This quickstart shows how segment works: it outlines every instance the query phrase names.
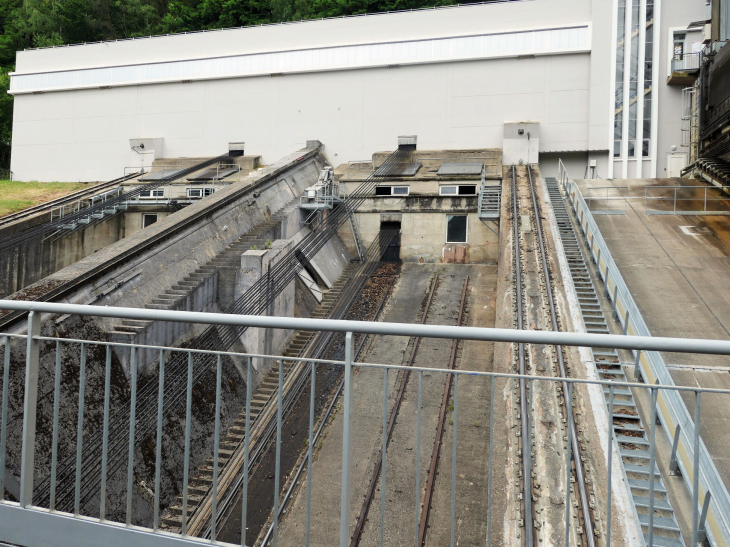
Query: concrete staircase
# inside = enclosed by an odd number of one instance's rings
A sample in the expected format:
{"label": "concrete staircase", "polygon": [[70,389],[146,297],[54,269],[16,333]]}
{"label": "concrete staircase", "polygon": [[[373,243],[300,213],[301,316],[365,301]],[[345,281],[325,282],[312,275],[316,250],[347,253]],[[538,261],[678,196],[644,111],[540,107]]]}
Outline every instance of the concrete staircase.
{"label": "concrete staircase", "polygon": [[[145,305],[146,309],[189,311],[202,311],[206,309],[219,298],[219,283],[225,279],[225,286],[232,289],[236,274],[240,267],[242,253],[253,248],[264,249],[267,241],[276,239],[281,223],[297,206],[299,202],[292,202],[280,212],[269,219],[257,225],[231,244],[214,258],[183,278]],[[161,322],[125,319],[113,324],[109,333],[110,339],[125,343],[137,343],[143,345],[171,345],[186,332],[189,326],[183,323]],[[157,357],[157,351],[140,349],[138,353],[139,366],[143,367]]]}
{"label": "concrete staircase", "polygon": [[[223,473],[225,467],[237,450],[242,450],[245,433],[245,411],[239,414],[227,431],[220,439],[218,456],[219,476]],[[210,456],[190,480],[188,488],[188,520],[202,502],[212,487],[214,456]],[[250,413],[251,429],[264,408],[277,393],[280,361],[276,361],[274,366],[261,381],[252,395]],[[324,294],[322,302],[310,315],[314,318],[324,318],[328,316],[359,265],[351,262],[344,270],[333,286]],[[283,353],[284,357],[300,356],[316,333],[309,331],[297,331]],[[180,531],[182,517],[182,494],[162,518],[162,529]],[[288,374],[294,362],[284,360],[284,378]]]}

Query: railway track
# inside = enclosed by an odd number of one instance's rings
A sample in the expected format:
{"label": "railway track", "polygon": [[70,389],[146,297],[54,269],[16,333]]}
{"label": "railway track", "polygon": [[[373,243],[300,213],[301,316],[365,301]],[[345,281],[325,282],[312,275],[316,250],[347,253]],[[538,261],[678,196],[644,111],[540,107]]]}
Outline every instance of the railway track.
{"label": "railway track", "polygon": [[[572,386],[567,382],[535,382],[527,377],[518,381],[517,397],[519,402],[521,472],[520,480],[525,546],[532,547],[546,540],[553,540],[556,532],[563,528],[562,544],[595,546],[593,518],[572,404]],[[537,197],[532,166],[511,166],[511,198],[515,283],[516,318],[517,328],[560,330],[542,225],[540,202]],[[529,376],[567,378],[569,373],[561,346],[540,346],[519,344],[516,349],[517,370],[520,374]],[[571,492],[562,506],[557,507],[549,501],[551,494],[564,499],[566,490]],[[555,469],[566,469],[566,461],[572,461],[567,473],[555,473]],[[565,437],[555,424],[565,423]],[[545,533],[551,533],[552,537],[541,537]]]}
{"label": "railway track", "polygon": [[[405,399],[417,397],[417,401],[410,401],[410,407],[415,406],[419,409],[416,444],[416,474],[414,491],[418,493],[419,499],[415,509],[415,535],[417,547],[424,545],[429,528],[429,517],[434,500],[434,493],[440,460],[442,441],[452,398],[452,375],[442,378],[427,378],[425,383],[422,372],[418,374],[418,392],[408,387],[413,373],[404,370],[398,381],[395,400],[386,421],[384,417],[382,444],[378,450],[369,482],[350,543],[350,547],[358,547],[363,539],[367,525],[371,520],[369,516],[379,485],[381,493],[380,505],[381,522],[384,522],[385,494],[387,489],[382,471],[386,466],[388,447],[403,444],[410,433],[403,428],[395,427],[403,421],[399,414]],[[439,289],[445,282],[446,292],[456,289],[460,283],[460,299],[456,325],[462,325],[466,311],[466,305],[469,277],[450,279],[456,276],[437,276],[433,278],[423,308],[420,323],[425,324],[429,321]],[[427,430],[425,436],[433,435],[430,459],[425,478],[425,490],[420,487],[421,422],[436,424],[432,432]],[[416,362],[422,339],[417,337],[410,340],[410,352],[405,367],[412,367]],[[427,407],[423,405],[422,393],[436,395],[441,389],[442,393],[440,404]],[[453,340],[449,350],[448,369],[454,369],[457,361],[458,340]],[[429,353],[427,358],[438,368],[444,363]],[[452,299],[445,295],[440,308],[448,309],[444,302],[453,303]],[[430,344],[443,345],[445,341],[428,340]],[[381,545],[385,530],[381,527]],[[450,312],[443,312],[442,316],[448,316]],[[395,481],[403,481],[401,476]],[[395,488],[397,492],[403,485]],[[404,530],[409,527],[404,523]]]}
{"label": "railway track", "polygon": [[75,192],[41,204],[36,205],[8,215],[3,216],[0,220],[0,229],[18,221],[46,211],[93,195],[100,192],[114,187],[132,178],[139,176],[141,173],[134,173],[112,180],[96,184]]}
{"label": "railway track", "polygon": [[[300,397],[310,376],[311,368],[306,362],[286,360],[286,356],[322,359],[336,335],[330,332],[310,333],[303,348],[292,354],[288,351],[257,391],[255,398],[261,398],[260,390],[266,393],[262,408],[253,409],[249,418],[250,440],[247,454],[245,438],[240,440],[231,454],[217,455],[218,459],[225,458],[226,464],[220,472],[219,481],[213,479],[198,503],[192,504],[189,519],[182,517],[187,534],[215,539],[218,531],[222,529],[245,488],[248,478],[265,456],[270,442],[277,432],[277,420],[286,418]],[[359,296],[362,288],[379,263],[381,256],[398,230],[383,230],[368,249],[365,262],[361,263],[345,281],[344,288],[338,299],[326,312],[329,319],[344,319]],[[209,473],[213,472],[215,453],[206,466]],[[244,423],[247,419],[244,413],[238,421]],[[281,406],[281,417],[276,416]],[[214,489],[213,482],[217,483]]]}

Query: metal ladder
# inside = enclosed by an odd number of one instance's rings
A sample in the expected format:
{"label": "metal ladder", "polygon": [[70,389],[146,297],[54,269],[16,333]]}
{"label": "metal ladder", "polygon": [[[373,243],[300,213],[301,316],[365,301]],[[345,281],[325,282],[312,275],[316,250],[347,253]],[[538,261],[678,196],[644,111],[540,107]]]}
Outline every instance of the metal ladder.
{"label": "metal ladder", "polygon": [[501,193],[502,189],[501,185],[486,185],[486,178],[485,169],[483,168],[480,188],[478,198],[478,217],[481,221],[490,220],[499,220],[500,216]]}
{"label": "metal ladder", "polygon": [[[653,523],[653,545],[657,547],[685,547],[683,539],[659,471],[655,463],[653,471],[649,469],[650,445],[630,389],[623,387],[614,387],[612,423],[613,431],[637,516],[646,541],[648,541],[649,509],[649,479],[651,471],[655,475],[653,504],[655,512]],[[610,334],[607,322],[567,208],[556,179],[548,176],[545,181],[557,223],[560,237],[579,303],[582,318],[587,332],[599,334]],[[621,382],[631,381],[626,378],[619,355],[615,348],[592,347],[591,350],[599,379]],[[609,406],[610,388],[604,385],[603,392]]]}

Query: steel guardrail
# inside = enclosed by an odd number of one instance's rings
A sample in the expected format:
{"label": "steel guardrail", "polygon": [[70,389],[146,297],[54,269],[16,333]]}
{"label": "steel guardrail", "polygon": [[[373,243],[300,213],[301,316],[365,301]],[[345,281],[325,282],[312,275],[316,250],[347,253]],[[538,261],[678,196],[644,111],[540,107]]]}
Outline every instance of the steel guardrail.
{"label": "steel guardrail", "polygon": [[[710,492],[711,499],[707,516],[707,531],[713,545],[730,546],[730,495],[704,443],[700,437],[699,462],[699,482],[694,482],[694,453],[693,448],[694,422],[685,404],[677,391],[669,390],[659,394],[657,411],[665,432],[670,439],[674,437],[677,426],[680,426],[679,443],[677,453],[680,470],[690,492],[697,486],[704,493]],[[606,292],[612,303],[614,313],[627,334],[632,336],[653,337],[638,308],[577,185],[565,177],[563,183],[592,257],[595,261],[599,274],[605,285]],[[667,385],[676,385],[663,359],[658,351],[639,352],[637,363],[646,382]],[[660,351],[673,351],[660,346],[656,348]],[[612,344],[603,344],[607,347],[617,347]]]}

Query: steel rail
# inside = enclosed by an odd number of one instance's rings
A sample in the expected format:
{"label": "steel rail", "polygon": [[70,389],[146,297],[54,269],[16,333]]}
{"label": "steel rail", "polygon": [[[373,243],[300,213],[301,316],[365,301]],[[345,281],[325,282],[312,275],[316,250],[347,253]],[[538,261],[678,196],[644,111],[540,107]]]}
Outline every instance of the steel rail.
{"label": "steel rail", "polygon": [[[438,420],[436,434],[427,478],[426,489],[419,522],[419,533],[416,547],[424,546],[430,513],[430,509],[436,478],[440,451],[447,412],[447,408],[454,376],[450,374],[446,378]],[[463,320],[469,280],[469,276],[465,276],[463,285],[457,322],[457,326],[461,326]],[[452,342],[452,350],[447,368],[451,370],[455,368],[459,341],[455,338]],[[420,491],[415,495],[420,499]],[[490,443],[494,441],[490,438]]]}
{"label": "steel rail", "polygon": [[47,209],[67,204],[74,201],[85,198],[87,196],[92,196],[98,192],[119,184],[127,180],[140,175],[141,173],[133,173],[119,178],[104,182],[99,183],[89,187],[44,203],[39,204],[8,215],[3,216],[0,220],[0,228],[27,217],[34,215]]}
{"label": "steel rail", "polygon": [[135,189],[83,210],[63,217],[57,220],[48,222],[21,232],[18,234],[0,239],[0,252],[3,252],[20,244],[34,237],[48,233],[55,230],[61,230],[70,223],[81,219],[90,218],[92,214],[97,214],[102,211],[122,204],[139,195],[144,191],[150,190],[169,183],[201,169],[231,155],[227,153],[204,161],[153,182],[136,187]]}
{"label": "steel rail", "polygon": [[[396,234],[398,230],[383,230],[370,246],[366,255],[367,259],[353,275],[345,290],[328,314],[330,319],[345,318],[360,292],[379,262],[388,244]],[[258,429],[251,434],[257,439],[249,461],[249,474],[257,467],[260,459],[266,451],[269,443],[276,431],[276,418],[277,392],[271,394],[264,407],[251,426]],[[233,465],[227,466],[220,480],[227,482],[223,489],[219,490],[219,497],[223,500],[217,505],[222,509],[216,518],[216,523],[224,523],[228,517],[227,513],[234,506],[243,482],[243,473],[241,456],[245,440],[241,440],[231,458]],[[297,361],[285,375],[286,391],[282,407],[283,415],[287,417],[305,387],[309,372],[306,361]],[[211,537],[211,516],[206,512],[211,506],[206,502],[213,491],[209,488],[203,501],[189,519],[189,534],[198,534],[202,537]],[[317,333],[298,354],[298,358],[304,357],[319,358],[325,353],[334,335],[332,332],[323,333]],[[201,510],[207,513],[201,517],[197,514]],[[283,356],[280,366],[288,360]]]}
{"label": "steel rail", "polygon": [[[223,200],[218,200],[181,223],[171,227],[147,241],[144,245],[130,250],[118,257],[101,265],[90,272],[51,291],[41,298],[54,298],[68,293],[80,284],[123,262],[131,256],[137,256],[141,250],[151,247],[210,214],[214,210],[229,204],[241,196],[269,183],[292,166],[287,164],[262,177],[259,181],[227,196]],[[170,375],[166,384],[166,392],[172,391],[176,388],[182,389],[174,402],[179,402],[184,396],[186,380],[181,377],[186,375],[187,361],[185,357],[180,357],[167,365]],[[146,424],[145,419],[153,422],[156,411],[154,390],[149,382],[138,394],[140,411],[137,415],[143,426]],[[85,443],[84,466],[96,465],[100,471],[98,457],[101,453],[101,432],[95,432]],[[110,449],[116,449],[123,444],[119,438],[123,436],[129,416],[129,401],[125,406],[116,412],[111,423],[116,425],[112,435],[116,441]],[[197,339],[197,349],[213,350],[219,346],[220,338],[217,327],[211,327]],[[199,380],[213,362],[213,357],[206,355],[200,359],[196,359],[195,382]],[[67,460],[60,463],[59,482],[62,482],[73,473],[71,456]],[[47,505],[50,488],[48,477],[38,485],[38,494]],[[6,328],[14,320],[18,320],[22,314],[10,314],[17,316],[8,318],[0,323],[0,329]],[[137,444],[147,437],[141,437],[145,432],[152,433],[144,427],[135,429]],[[112,458],[108,471],[112,473],[122,465],[123,461],[116,461]],[[296,162],[304,161],[314,156],[318,152],[314,150],[302,155]],[[88,489],[99,485],[100,477],[94,486],[84,487]],[[61,492],[61,497],[68,496],[68,493]]]}
{"label": "steel rail", "polygon": [[[319,419],[319,426],[313,437],[313,446],[319,438],[326,425],[326,423],[344,387],[344,378],[340,382],[334,393],[326,410]],[[291,500],[292,494],[304,469],[308,464],[307,459],[303,459],[293,477],[290,481],[290,485],[285,494],[281,499],[279,511],[283,513],[289,501]],[[384,293],[376,310],[370,320],[371,322],[376,321],[386,302],[391,290],[399,275],[386,274],[388,275],[372,275],[369,277],[392,277],[392,278]],[[356,362],[359,358],[369,335],[362,336],[362,338],[352,359]],[[274,527],[273,524],[269,528],[260,545],[264,547],[268,544],[272,536]]]}
{"label": "steel rail", "polygon": [[[519,380],[520,396],[520,411],[523,471],[523,494],[525,541],[525,547],[534,547],[532,504],[531,469],[531,428],[529,420],[530,415],[528,405],[527,381],[524,377]],[[523,305],[521,261],[519,228],[520,228],[517,180],[515,166],[511,165],[511,185],[513,236],[513,246],[515,262],[515,284],[517,327],[520,331],[524,330],[523,313]],[[520,375],[526,375],[525,354],[525,343],[518,342],[518,362]]]}
{"label": "steel rail", "polygon": [[[569,391],[567,382],[562,382],[563,398],[563,404],[568,421],[570,432],[574,470],[576,478],[575,485],[580,503],[585,529],[584,537],[589,547],[596,547],[591,510],[585,478],[585,473],[580,456],[580,449],[574,416],[574,412],[569,412],[567,406],[573,402],[567,400]],[[544,241],[544,237],[541,224],[541,212],[535,191],[534,182],[532,176],[532,168],[527,164],[527,172],[529,180],[532,204],[536,220],[536,229],[539,243],[541,262],[549,305],[552,331],[560,331],[557,321],[557,313],[553,296],[553,292]],[[554,345],[558,361],[560,375],[563,379],[568,377],[561,345]],[[566,501],[566,507],[571,506]]]}
{"label": "steel rail", "polygon": [[[383,461],[383,449],[387,450],[401,405],[410,376],[410,371],[406,370],[401,377],[397,396],[388,419],[384,445],[379,450],[366,494],[351,538],[350,547],[355,547],[359,545],[362,533],[381,473]],[[440,281],[440,277],[438,274],[432,281],[427,301],[420,322],[421,326],[426,323],[433,298]],[[405,367],[411,367],[414,362],[422,337],[414,337],[412,341],[412,349]]]}

